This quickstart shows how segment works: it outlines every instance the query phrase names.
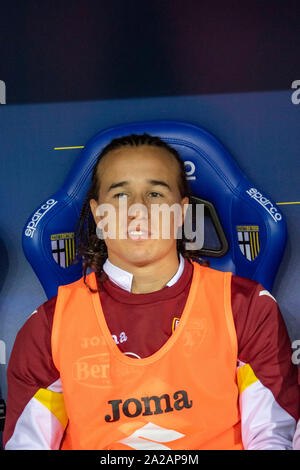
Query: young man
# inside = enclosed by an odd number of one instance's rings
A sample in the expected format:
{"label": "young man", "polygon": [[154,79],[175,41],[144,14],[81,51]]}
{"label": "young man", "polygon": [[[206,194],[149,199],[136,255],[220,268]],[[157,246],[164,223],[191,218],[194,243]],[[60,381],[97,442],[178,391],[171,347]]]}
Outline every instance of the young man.
{"label": "young man", "polygon": [[[83,259],[84,277],[75,283],[60,288],[57,296],[39,307],[18,333],[8,368],[8,385],[7,416],[4,437],[5,449],[279,449],[291,449],[299,407],[299,393],[296,368],[292,365],[290,343],[284,323],[275,299],[260,285],[247,279],[214,270],[190,259],[193,253],[186,250],[184,237],[178,238],[184,219],[184,210],[189,200],[189,191],[183,163],[176,151],[158,138],[144,134],[115,139],[102,151],[94,168],[91,186],[82,209],[78,229],[77,247]],[[163,222],[170,226],[169,237],[164,237]],[[152,210],[156,203],[165,210],[157,214]],[[181,212],[167,211],[172,207],[180,208]]]}

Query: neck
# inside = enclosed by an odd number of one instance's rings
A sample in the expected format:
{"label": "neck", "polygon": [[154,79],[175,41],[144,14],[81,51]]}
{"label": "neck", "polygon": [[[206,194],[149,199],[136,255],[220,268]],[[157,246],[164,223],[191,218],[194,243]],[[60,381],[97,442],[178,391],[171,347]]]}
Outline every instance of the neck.
{"label": "neck", "polygon": [[168,260],[164,259],[157,260],[148,264],[140,265],[129,264],[121,260],[113,258],[115,256],[108,256],[111,263],[124,270],[131,273],[133,277],[131,289],[131,293],[149,293],[157,291],[163,288],[174,275],[178,271],[179,263],[177,252],[175,252],[173,256],[168,256]]}

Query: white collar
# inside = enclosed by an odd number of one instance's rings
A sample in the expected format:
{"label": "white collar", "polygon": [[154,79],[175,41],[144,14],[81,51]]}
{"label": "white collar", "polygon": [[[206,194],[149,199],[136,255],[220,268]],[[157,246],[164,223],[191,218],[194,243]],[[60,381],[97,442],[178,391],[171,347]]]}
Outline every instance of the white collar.
{"label": "white collar", "polygon": [[[103,270],[108,276],[110,280],[120,287],[127,291],[131,292],[132,281],[133,279],[133,274],[126,271],[118,267],[110,262],[108,258],[107,258],[103,266]],[[179,254],[180,261],[178,269],[174,276],[165,284],[169,287],[176,283],[181,276],[184,269],[184,260],[183,255]]]}

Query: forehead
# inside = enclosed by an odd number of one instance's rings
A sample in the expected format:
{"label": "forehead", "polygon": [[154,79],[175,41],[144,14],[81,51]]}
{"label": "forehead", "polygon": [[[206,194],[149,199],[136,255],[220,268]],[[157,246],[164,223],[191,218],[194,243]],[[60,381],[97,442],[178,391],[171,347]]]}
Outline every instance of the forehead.
{"label": "forehead", "polygon": [[167,150],[163,148],[145,145],[137,147],[125,146],[115,150],[111,151],[103,157],[100,161],[97,169],[97,173],[99,180],[102,184],[116,178],[133,178],[136,176],[144,176],[148,178],[151,176],[163,176],[169,180],[173,178],[177,179],[179,172],[179,164],[173,155]]}

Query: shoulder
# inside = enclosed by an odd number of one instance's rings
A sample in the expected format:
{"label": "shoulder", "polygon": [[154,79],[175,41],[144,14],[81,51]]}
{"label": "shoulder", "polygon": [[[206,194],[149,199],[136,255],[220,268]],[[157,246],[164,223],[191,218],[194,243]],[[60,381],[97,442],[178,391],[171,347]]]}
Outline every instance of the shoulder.
{"label": "shoulder", "polygon": [[274,296],[258,282],[236,275],[232,275],[231,284],[231,299],[233,316],[237,327],[239,324],[252,326],[256,328],[258,324],[262,323],[266,326],[274,322],[278,323],[283,326],[284,324],[282,316],[277,302]]}
{"label": "shoulder", "polygon": [[39,306],[29,317],[23,326],[19,331],[17,336],[23,336],[26,332],[26,335],[31,334],[29,335],[36,336],[40,331],[47,330],[51,331],[53,319],[57,299],[56,295]]}
{"label": "shoulder", "polygon": [[18,332],[15,340],[8,367],[8,373],[12,370],[18,369],[26,364],[31,368],[30,364],[34,364],[36,360],[43,362],[46,357],[51,356],[51,333],[56,301],[56,297],[53,297],[38,307],[30,316]]}
{"label": "shoulder", "polygon": [[284,337],[286,334],[286,329],[284,321],[275,297],[259,283],[255,281],[239,276],[233,275],[231,282],[231,296],[232,312],[240,345],[242,346],[246,340],[249,340],[253,335],[257,337],[260,333],[264,338],[276,335],[279,329],[282,330]]}
{"label": "shoulder", "polygon": [[232,280],[232,311],[235,324],[238,342],[239,356],[240,360],[246,363],[250,363],[258,373],[266,376],[272,370],[279,374],[280,367],[284,364],[286,369],[290,369],[291,363],[291,344],[285,322],[277,302],[273,295],[260,284],[254,281],[233,275]]}
{"label": "shoulder", "polygon": [[246,299],[250,303],[251,301],[258,300],[263,298],[263,302],[266,298],[268,301],[268,303],[273,302],[277,303],[277,302],[274,296],[258,282],[244,277],[233,274],[232,277],[231,288],[232,286],[232,298],[237,301],[239,300]]}

